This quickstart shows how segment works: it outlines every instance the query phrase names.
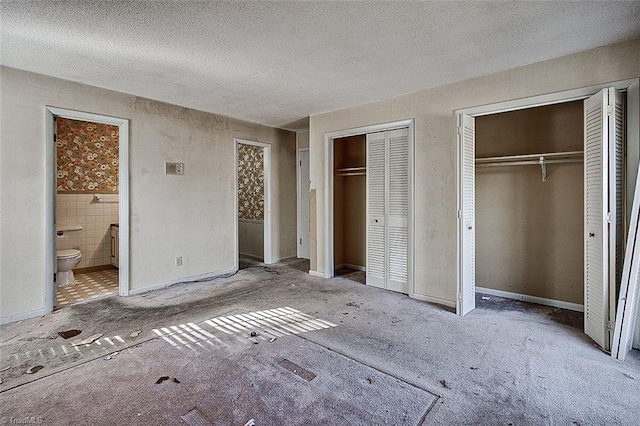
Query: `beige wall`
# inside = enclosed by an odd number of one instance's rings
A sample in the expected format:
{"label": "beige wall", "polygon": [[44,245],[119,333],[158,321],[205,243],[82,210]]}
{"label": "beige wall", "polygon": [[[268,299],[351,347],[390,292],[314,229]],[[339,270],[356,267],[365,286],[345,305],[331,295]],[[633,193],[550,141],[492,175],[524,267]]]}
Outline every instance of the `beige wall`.
{"label": "beige wall", "polygon": [[310,120],[311,187],[316,189],[317,226],[316,234],[317,248],[312,250],[312,268],[319,272],[325,272],[324,133],[412,118],[415,122],[415,289],[416,296],[453,305],[456,299],[456,132],[454,110],[459,109],[584,87],[607,82],[640,77],[640,39],[630,42],[603,47],[454,84],[421,91],[369,104],[313,116]]}
{"label": "beige wall", "polygon": [[[548,165],[546,182],[542,181],[541,169],[538,165],[476,168],[476,285],[483,287],[579,304],[583,303],[583,163]],[[548,106],[479,117],[476,118],[476,158],[486,157],[583,150],[583,101],[576,101]]]}
{"label": "beige wall", "polygon": [[579,304],[583,304],[583,169],[581,162],[561,165],[548,165],[548,182],[542,182],[540,168],[533,166],[520,166],[509,169],[493,167],[478,169],[476,175],[476,285],[483,287]]}
{"label": "beige wall", "polygon": [[248,255],[263,260],[264,258],[264,225],[262,221],[251,221],[240,219],[238,219],[238,226],[239,250],[240,255]]}
{"label": "beige wall", "polygon": [[[1,233],[0,310],[3,320],[38,313],[44,308],[45,278],[45,214],[44,121],[46,105],[130,119],[130,287],[140,289],[201,274],[234,269],[235,255],[231,242],[235,239],[233,223],[237,220],[234,208],[234,137],[272,144],[272,252],[275,259],[296,254],[296,224],[295,133],[263,126],[41,75],[0,67],[0,119],[1,155],[0,160],[1,216]],[[185,176],[166,176],[162,166],[166,160],[185,162]],[[183,266],[175,267],[175,256],[183,256]]]}
{"label": "beige wall", "polygon": [[308,148],[309,146],[309,131],[298,131],[297,133],[296,131],[297,147],[299,149],[304,148]]}
{"label": "beige wall", "polygon": [[[366,267],[366,180],[365,176],[334,176],[334,265],[337,267],[343,264]],[[334,139],[334,169],[357,167],[366,167],[366,139],[364,135]]]}

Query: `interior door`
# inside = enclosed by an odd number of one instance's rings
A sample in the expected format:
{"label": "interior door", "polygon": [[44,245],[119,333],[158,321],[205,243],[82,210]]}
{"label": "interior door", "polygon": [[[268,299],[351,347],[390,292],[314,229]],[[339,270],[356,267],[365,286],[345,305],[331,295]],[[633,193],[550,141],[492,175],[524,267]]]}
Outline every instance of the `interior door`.
{"label": "interior door", "polygon": [[584,150],[585,216],[584,220],[585,232],[584,257],[585,277],[584,303],[585,333],[606,351],[611,348],[611,326],[615,313],[615,300],[616,284],[621,273],[622,245],[618,242],[622,237],[622,131],[621,126],[622,110],[616,112],[616,103],[621,99],[615,88],[603,90],[584,101],[584,130],[585,146]]}
{"label": "interior door", "polygon": [[408,209],[409,187],[409,132],[408,128],[389,131],[387,144],[388,154],[388,215],[387,219],[388,265],[387,289],[408,294]]}
{"label": "interior door", "polygon": [[367,243],[366,266],[366,283],[375,287],[386,288],[385,278],[387,273],[386,232],[385,210],[386,206],[386,132],[368,133],[366,143],[367,156],[366,163],[367,171],[366,186],[367,208]]}
{"label": "interior door", "polygon": [[611,352],[612,357],[623,361],[632,347],[634,332],[640,299],[640,231],[639,227],[640,203],[640,174],[637,174],[631,217],[627,242],[622,278]]}
{"label": "interior door", "polygon": [[465,315],[475,308],[475,119],[465,114],[458,114],[458,152],[461,181],[459,185],[458,216],[458,248],[459,252],[458,293],[456,309],[458,315]]}
{"label": "interior door", "polygon": [[310,174],[309,151],[308,149],[306,150],[300,150],[299,155],[300,203],[300,220],[298,257],[301,258],[310,259]]}

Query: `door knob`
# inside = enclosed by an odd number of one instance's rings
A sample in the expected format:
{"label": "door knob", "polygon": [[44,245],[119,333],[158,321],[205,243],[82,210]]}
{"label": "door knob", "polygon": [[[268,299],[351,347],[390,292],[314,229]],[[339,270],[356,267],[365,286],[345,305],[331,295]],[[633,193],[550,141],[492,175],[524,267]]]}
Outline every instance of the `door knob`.
{"label": "door knob", "polygon": [[589,235],[589,237],[594,237],[595,235],[595,234],[590,232]]}

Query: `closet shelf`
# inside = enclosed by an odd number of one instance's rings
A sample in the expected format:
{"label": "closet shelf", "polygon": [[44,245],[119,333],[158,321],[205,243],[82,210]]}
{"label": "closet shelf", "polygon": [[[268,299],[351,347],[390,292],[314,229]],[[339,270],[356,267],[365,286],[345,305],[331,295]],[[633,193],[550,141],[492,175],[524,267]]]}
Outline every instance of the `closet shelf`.
{"label": "closet shelf", "polygon": [[343,168],[337,169],[335,171],[336,176],[359,176],[366,175],[366,167],[351,167],[347,168]]}
{"label": "closet shelf", "polygon": [[561,152],[521,155],[496,157],[477,158],[475,161],[476,167],[502,167],[509,166],[532,165],[541,165],[542,181],[546,182],[547,175],[546,164],[572,163],[583,162],[584,151],[570,151],[568,152]]}

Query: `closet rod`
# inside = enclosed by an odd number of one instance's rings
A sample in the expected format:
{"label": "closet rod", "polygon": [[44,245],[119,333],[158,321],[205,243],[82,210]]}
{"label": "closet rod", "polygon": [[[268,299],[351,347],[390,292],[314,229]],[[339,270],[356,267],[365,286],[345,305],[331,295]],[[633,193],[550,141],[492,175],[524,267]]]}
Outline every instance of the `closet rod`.
{"label": "closet rod", "polygon": [[506,163],[527,160],[532,160],[539,161],[542,156],[547,160],[563,158],[570,159],[581,159],[583,156],[583,151],[569,151],[565,152],[544,153],[536,154],[518,155],[510,156],[492,157],[478,158],[475,160],[476,164],[499,163]]}
{"label": "closet rod", "polygon": [[349,167],[347,168],[343,168],[337,169],[334,171],[339,172],[355,172],[366,171],[366,167]]}
{"label": "closet rod", "polygon": [[366,176],[366,172],[338,172],[340,173],[336,173],[336,176]]}
{"label": "closet rod", "polygon": [[546,183],[547,175],[547,165],[550,164],[583,162],[584,151],[572,151],[570,152],[562,152],[539,154],[520,155],[500,157],[489,157],[476,159],[476,167],[495,167],[506,166],[529,165],[541,165],[542,181]]}
{"label": "closet rod", "polygon": [[[530,160],[502,162],[480,163],[476,163],[476,167],[503,167],[508,166],[531,165],[540,165],[541,163],[540,158],[534,160]],[[544,163],[548,164],[571,163],[578,163],[583,161],[582,158],[553,159],[549,160],[545,158]]]}

